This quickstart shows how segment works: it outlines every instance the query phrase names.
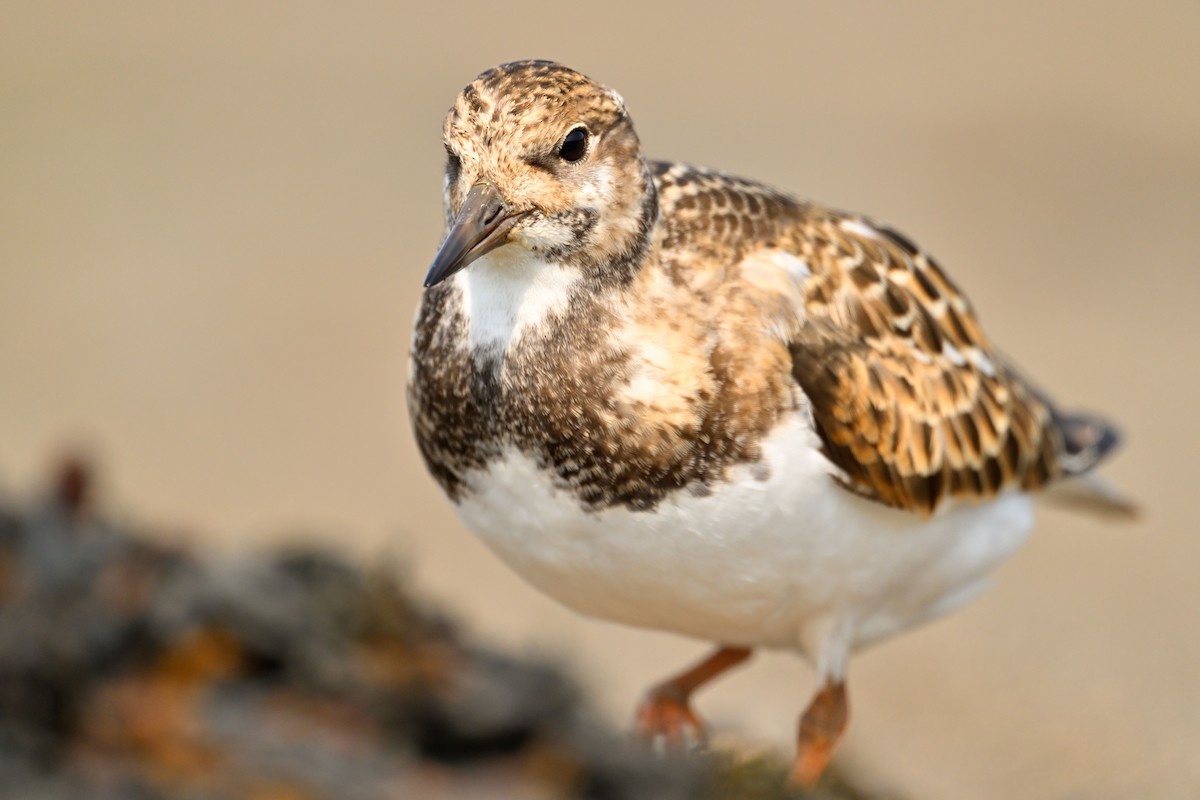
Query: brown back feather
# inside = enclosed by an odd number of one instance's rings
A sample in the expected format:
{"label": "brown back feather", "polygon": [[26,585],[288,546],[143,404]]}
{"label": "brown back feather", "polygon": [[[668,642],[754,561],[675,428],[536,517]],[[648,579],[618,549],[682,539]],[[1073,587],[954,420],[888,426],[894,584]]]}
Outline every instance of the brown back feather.
{"label": "brown back feather", "polygon": [[[929,515],[947,497],[987,499],[1010,487],[1033,491],[1082,465],[1065,463],[1079,432],[1066,425],[1082,418],[1063,415],[996,356],[967,299],[931,258],[898,233],[860,218],[813,208],[794,233],[794,246],[813,272],[806,295],[807,318],[791,344],[795,377],[811,400],[813,419],[830,459],[845,472],[847,487],[892,506]],[[1108,438],[1107,427],[1092,427],[1098,438]]]}
{"label": "brown back feather", "polygon": [[797,201],[755,182],[677,164],[654,163],[667,228],[663,244],[677,268],[694,271],[691,257],[736,264],[760,251],[783,250],[803,260],[811,274],[802,285],[802,320],[789,341],[794,377],[809,398],[814,425],[848,489],[891,506],[929,515],[947,498],[985,499],[1011,487],[1034,491],[1060,477],[1090,470],[1118,441],[1113,427],[1098,417],[1063,413],[998,355],[984,333],[967,298],[931,257],[898,232],[864,218]]}

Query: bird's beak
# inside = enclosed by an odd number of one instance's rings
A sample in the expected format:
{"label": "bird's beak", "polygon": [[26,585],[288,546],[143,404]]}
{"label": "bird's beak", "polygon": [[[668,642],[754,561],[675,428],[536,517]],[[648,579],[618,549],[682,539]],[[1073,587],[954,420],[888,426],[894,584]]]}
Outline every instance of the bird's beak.
{"label": "bird's beak", "polygon": [[425,279],[424,286],[431,287],[443,281],[464,268],[477,258],[505,244],[510,231],[523,215],[509,211],[499,191],[491,184],[479,183],[471,188],[446,238],[442,244]]}

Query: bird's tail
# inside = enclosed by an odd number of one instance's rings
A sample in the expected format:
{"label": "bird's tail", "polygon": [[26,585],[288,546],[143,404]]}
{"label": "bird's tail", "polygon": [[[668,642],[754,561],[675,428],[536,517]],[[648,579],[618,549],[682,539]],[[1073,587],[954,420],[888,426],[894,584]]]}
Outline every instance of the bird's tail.
{"label": "bird's tail", "polygon": [[1117,428],[1105,419],[1093,414],[1061,411],[1049,404],[1054,424],[1060,435],[1061,446],[1059,461],[1064,477],[1050,488],[1045,495],[1048,500],[1058,505],[1091,512],[1105,517],[1131,519],[1138,515],[1138,506],[1093,471],[1120,443],[1121,437]]}
{"label": "bird's tail", "polygon": [[1117,447],[1121,438],[1119,431],[1113,424],[1096,415],[1084,413],[1063,413],[1051,405],[1052,420],[1061,436],[1062,448],[1059,454],[1059,462],[1065,475],[1076,476],[1089,472]]}
{"label": "bird's tail", "polygon": [[1122,438],[1119,430],[1114,424],[1098,415],[1084,412],[1065,412],[1039,387],[1017,371],[1007,357],[1001,355],[1000,360],[1006,369],[1020,377],[1022,381],[1050,411],[1052,423],[1059,435],[1058,461],[1062,471],[1062,477],[1043,492],[1043,497],[1057,505],[1090,512],[1100,516],[1115,519],[1131,519],[1140,515],[1137,505],[1094,472],[1094,468],[1103,461],[1120,445]]}

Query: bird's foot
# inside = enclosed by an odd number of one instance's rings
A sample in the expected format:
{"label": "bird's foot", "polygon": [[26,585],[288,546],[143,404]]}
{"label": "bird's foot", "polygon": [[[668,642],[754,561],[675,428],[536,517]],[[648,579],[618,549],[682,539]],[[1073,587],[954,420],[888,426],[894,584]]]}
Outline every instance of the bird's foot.
{"label": "bird's foot", "polygon": [[639,707],[636,716],[636,729],[639,736],[651,743],[655,750],[662,752],[669,750],[694,750],[706,742],[705,723],[690,709],[689,698],[694,691],[714,678],[749,658],[752,652],[748,648],[723,646],[719,648],[702,661],[680,674],[650,690]]}
{"label": "bird's foot", "polygon": [[802,716],[799,731],[797,755],[790,774],[790,784],[805,789],[812,789],[823,775],[831,760],[844,731],[848,717],[848,707],[844,684],[839,681],[827,683],[815,697]]}
{"label": "bird's foot", "polygon": [[691,709],[687,696],[676,687],[668,683],[652,689],[644,698],[636,713],[636,731],[638,736],[649,743],[656,752],[696,750],[706,742],[706,729],[704,723]]}

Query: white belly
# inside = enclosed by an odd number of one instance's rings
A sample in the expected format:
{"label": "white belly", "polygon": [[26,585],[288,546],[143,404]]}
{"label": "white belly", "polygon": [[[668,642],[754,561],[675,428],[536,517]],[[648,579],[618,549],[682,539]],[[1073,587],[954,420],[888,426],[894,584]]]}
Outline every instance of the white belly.
{"label": "white belly", "polygon": [[[586,513],[571,495],[553,488],[549,477],[517,450],[467,479],[473,490],[458,507],[464,523],[521,575],[548,594],[581,613],[636,626],[667,630],[723,644],[797,649],[836,673],[852,649],[912,626],[955,607],[983,587],[984,577],[1023,542],[1033,524],[1032,505],[1027,495],[1012,493],[980,505],[949,504],[928,520],[857,497],[834,485],[812,429],[798,417],[774,431],[764,445],[764,463],[730,471],[735,482],[702,497],[683,490],[648,512],[616,508]],[[762,481],[752,476],[765,465],[770,473]]]}

